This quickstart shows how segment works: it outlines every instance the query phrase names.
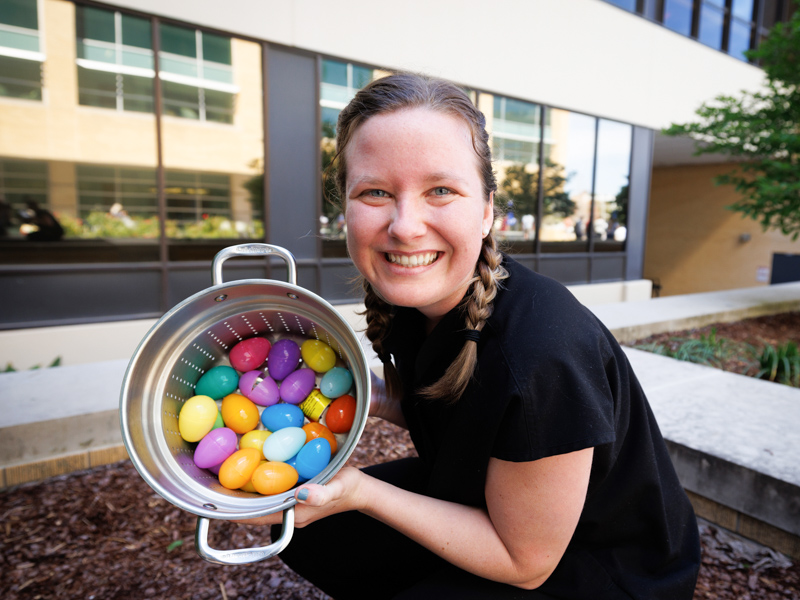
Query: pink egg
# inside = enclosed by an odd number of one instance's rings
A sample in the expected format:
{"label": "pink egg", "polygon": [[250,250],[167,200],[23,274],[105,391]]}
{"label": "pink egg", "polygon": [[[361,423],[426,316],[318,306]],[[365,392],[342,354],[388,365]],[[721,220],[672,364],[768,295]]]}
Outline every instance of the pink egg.
{"label": "pink egg", "polygon": [[227,427],[222,427],[213,430],[206,435],[198,444],[195,450],[193,459],[196,465],[201,468],[210,468],[219,465],[234,452],[237,448],[238,439],[236,433]]}
{"label": "pink egg", "polygon": [[271,348],[271,344],[267,339],[259,337],[253,337],[242,341],[236,344],[231,350],[229,354],[229,358],[231,365],[235,369],[242,373],[256,369],[262,365],[266,360]]}
{"label": "pink egg", "polygon": [[270,377],[259,370],[245,372],[240,378],[239,383],[239,392],[256,404],[262,406],[270,406],[276,404],[280,397],[277,383]]}
{"label": "pink egg", "polygon": [[301,353],[300,348],[295,342],[289,339],[282,339],[275,343],[270,352],[268,363],[268,373],[275,381],[280,381],[298,368]]}
{"label": "pink egg", "polygon": [[311,369],[307,368],[303,368],[289,374],[282,382],[280,386],[280,396],[283,401],[292,404],[298,404],[307,398],[314,388],[316,379],[316,373]]}

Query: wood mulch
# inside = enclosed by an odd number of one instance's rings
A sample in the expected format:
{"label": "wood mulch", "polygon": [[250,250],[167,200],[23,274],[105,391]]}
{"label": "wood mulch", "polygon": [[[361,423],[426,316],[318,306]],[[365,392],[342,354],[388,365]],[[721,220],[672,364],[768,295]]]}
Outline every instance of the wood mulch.
{"label": "wood mulch", "polygon": [[[0,596],[3,600],[67,599],[106,600],[140,599],[303,600],[328,598],[323,593],[288,569],[277,557],[251,565],[226,567],[205,563],[193,550],[196,518],[166,502],[143,481],[129,461],[122,462],[18,487],[0,493]],[[766,548],[749,543],[702,522],[703,561],[694,599],[747,600],[800,599],[800,567]],[[350,463],[359,466],[414,455],[408,432],[371,417]],[[755,324],[716,325],[717,336],[732,337],[740,334],[752,342],[755,336],[766,340],[798,339],[800,316],[754,319]],[[213,521],[209,543],[216,548],[244,548],[269,542],[266,530],[239,525],[226,521]]]}

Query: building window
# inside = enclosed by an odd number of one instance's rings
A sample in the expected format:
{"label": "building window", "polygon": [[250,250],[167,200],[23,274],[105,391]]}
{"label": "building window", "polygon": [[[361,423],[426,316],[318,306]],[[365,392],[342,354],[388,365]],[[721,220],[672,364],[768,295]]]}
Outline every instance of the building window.
{"label": "building window", "polygon": [[698,36],[698,40],[708,46],[718,50],[723,47],[723,37],[725,14],[726,13],[724,0],[705,0],[701,3]]}
{"label": "building window", "polygon": [[160,76],[163,82],[164,114],[191,119],[229,124],[233,123],[235,97],[239,90],[233,80],[231,38],[169,24],[161,24],[160,29],[161,50],[159,54]]}
{"label": "building window", "polygon": [[0,96],[32,100],[42,100],[42,67],[45,57],[42,51],[38,23],[37,0],[3,0],[0,4]]}
{"label": "building window", "polygon": [[153,94],[154,62],[149,20],[87,6],[76,6],[77,67],[78,71],[79,105],[138,112],[153,113]]}

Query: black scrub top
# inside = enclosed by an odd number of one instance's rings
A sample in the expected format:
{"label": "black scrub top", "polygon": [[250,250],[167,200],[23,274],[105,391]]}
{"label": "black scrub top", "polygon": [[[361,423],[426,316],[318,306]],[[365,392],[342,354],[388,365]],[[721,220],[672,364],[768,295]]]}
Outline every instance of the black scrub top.
{"label": "black scrub top", "polygon": [[415,309],[397,308],[387,342],[404,387],[402,407],[413,442],[430,475],[427,493],[432,497],[485,508],[484,488],[489,457],[518,463],[595,447],[586,501],[576,531],[558,568],[538,590],[562,599],[653,598],[676,600],[692,598],[700,562],[699,536],[693,509],[676,475],[652,411],[622,349],[602,323],[561,284],[531,271],[505,255],[503,263],[509,273],[496,296],[493,313],[479,336],[477,369],[464,395],[455,403],[423,399],[414,391],[439,379],[465,343],[461,308],[453,309],[426,337],[424,316]]}

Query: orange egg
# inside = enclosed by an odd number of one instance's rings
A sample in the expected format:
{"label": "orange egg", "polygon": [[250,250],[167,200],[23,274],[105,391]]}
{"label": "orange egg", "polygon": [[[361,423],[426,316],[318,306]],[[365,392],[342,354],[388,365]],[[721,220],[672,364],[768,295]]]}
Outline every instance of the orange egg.
{"label": "orange egg", "polygon": [[[257,493],[257,491],[253,484],[252,480],[252,476],[251,479],[240,488],[243,492],[244,491],[252,493]],[[267,462],[266,459],[262,459],[259,466]]]}
{"label": "orange egg", "polygon": [[245,485],[251,478],[255,470],[259,465],[263,457],[259,450],[252,448],[245,448],[235,452],[222,463],[219,472],[219,480],[222,485],[229,489],[238,489]]}
{"label": "orange egg", "polygon": [[328,427],[333,433],[344,433],[350,430],[354,421],[356,409],[356,401],[354,397],[350,395],[343,395],[332,402],[328,408],[325,419]]}
{"label": "orange egg", "polygon": [[258,426],[260,414],[257,405],[243,395],[233,393],[223,397],[221,408],[221,414],[226,426],[238,434],[243,434],[253,430]]}
{"label": "orange egg", "polygon": [[260,493],[266,495],[272,495],[285,492],[292,488],[297,482],[299,478],[297,471],[291,466],[283,462],[267,461],[257,467],[252,476],[252,483],[255,489]]}
{"label": "orange egg", "polygon": [[330,443],[332,455],[336,453],[338,446],[337,441],[331,430],[327,427],[317,422],[311,422],[303,426],[303,428],[306,432],[306,442],[307,442],[320,437],[326,439]]}

